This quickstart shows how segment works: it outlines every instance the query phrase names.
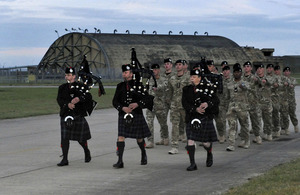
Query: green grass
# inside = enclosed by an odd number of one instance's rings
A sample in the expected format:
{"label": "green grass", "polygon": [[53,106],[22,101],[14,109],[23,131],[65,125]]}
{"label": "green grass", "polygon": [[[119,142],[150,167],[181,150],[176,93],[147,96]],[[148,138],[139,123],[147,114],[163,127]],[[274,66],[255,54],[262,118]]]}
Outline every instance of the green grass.
{"label": "green grass", "polygon": [[276,166],[266,173],[260,176],[253,178],[245,184],[235,188],[229,190],[225,195],[253,195],[251,194],[260,195],[293,195],[300,194],[300,158],[288,163]]}
{"label": "green grass", "polygon": [[[0,119],[5,119],[25,117],[41,115],[59,113],[59,107],[56,101],[57,93],[59,88],[42,88],[44,87],[38,88],[23,87],[15,88],[4,88],[0,86],[0,103],[1,107],[0,112]],[[98,102],[98,105],[96,109],[107,108],[112,107],[112,100],[115,90],[110,88],[105,89],[107,93],[99,98],[97,94],[98,90],[97,88],[91,90],[92,95],[94,100]]]}

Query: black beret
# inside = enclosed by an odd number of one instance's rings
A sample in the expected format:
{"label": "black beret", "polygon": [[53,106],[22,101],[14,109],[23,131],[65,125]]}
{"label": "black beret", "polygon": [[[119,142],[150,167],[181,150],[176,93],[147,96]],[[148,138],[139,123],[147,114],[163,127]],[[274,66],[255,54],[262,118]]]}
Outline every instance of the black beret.
{"label": "black beret", "polygon": [[130,64],[124,64],[126,65],[122,65],[122,72],[129,71],[127,70],[132,70],[132,68]]}
{"label": "black beret", "polygon": [[190,75],[196,75],[200,76],[201,74],[201,73],[200,69],[194,69],[190,71]]}
{"label": "black beret", "polygon": [[180,63],[184,64],[184,60],[183,60],[180,59],[176,61],[176,65],[178,63]]}
{"label": "black beret", "polygon": [[230,70],[230,67],[227,65],[223,67],[222,70],[222,71],[226,70]]}
{"label": "black beret", "polygon": [[278,65],[277,64],[274,68],[274,70],[280,70],[280,66]]}
{"label": "black beret", "polygon": [[221,64],[221,66],[226,65],[228,65],[228,62],[227,61],[223,61]]}
{"label": "black beret", "polygon": [[291,71],[290,67],[285,67],[283,70],[283,72],[287,71]]}
{"label": "black beret", "polygon": [[65,70],[66,75],[67,74],[71,73],[71,74],[75,75],[75,69],[72,67],[67,67]]}
{"label": "black beret", "polygon": [[212,60],[208,60],[206,61],[207,65],[214,65],[214,61]]}
{"label": "black beret", "polygon": [[233,66],[233,70],[237,68],[241,68],[241,65],[239,63],[235,63]]}
{"label": "black beret", "polygon": [[166,58],[165,60],[164,58],[164,63],[171,62],[172,64],[172,62],[171,58]]}
{"label": "black beret", "polygon": [[246,61],[243,66],[249,65],[252,66],[251,62],[250,61]]}
{"label": "black beret", "polygon": [[240,67],[235,67],[233,70],[233,72],[239,71],[237,72],[242,72],[242,68]]}
{"label": "black beret", "polygon": [[273,64],[269,64],[265,67],[267,68],[271,67],[274,68],[274,65]]}
{"label": "black beret", "polygon": [[160,69],[160,68],[159,64],[152,64],[151,67],[151,69]]}
{"label": "black beret", "polygon": [[259,68],[264,68],[264,65],[262,64],[258,64],[256,65],[255,66],[256,70]]}
{"label": "black beret", "polygon": [[185,60],[183,60],[183,64],[187,64],[187,61]]}

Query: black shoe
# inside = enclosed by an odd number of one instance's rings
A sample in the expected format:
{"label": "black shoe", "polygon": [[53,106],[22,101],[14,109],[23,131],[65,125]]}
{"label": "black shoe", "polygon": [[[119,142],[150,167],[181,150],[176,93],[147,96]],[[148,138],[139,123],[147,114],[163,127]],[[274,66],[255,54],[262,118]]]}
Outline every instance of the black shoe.
{"label": "black shoe", "polygon": [[85,154],[85,162],[87,163],[91,161],[91,157],[89,149]]}
{"label": "black shoe", "polygon": [[68,160],[62,160],[61,162],[56,165],[58,166],[67,166],[68,164]]}
{"label": "black shoe", "polygon": [[143,155],[141,161],[141,165],[147,165],[147,155],[145,155],[147,154]]}
{"label": "black shoe", "polygon": [[124,163],[122,162],[117,162],[117,163],[113,165],[113,167],[118,168],[124,168]]}
{"label": "black shoe", "polygon": [[207,155],[206,165],[207,167],[211,167],[213,164],[213,154],[210,152],[208,152]]}
{"label": "black shoe", "polygon": [[192,163],[188,168],[187,166],[187,171],[192,171],[197,170],[197,165],[194,163]]}

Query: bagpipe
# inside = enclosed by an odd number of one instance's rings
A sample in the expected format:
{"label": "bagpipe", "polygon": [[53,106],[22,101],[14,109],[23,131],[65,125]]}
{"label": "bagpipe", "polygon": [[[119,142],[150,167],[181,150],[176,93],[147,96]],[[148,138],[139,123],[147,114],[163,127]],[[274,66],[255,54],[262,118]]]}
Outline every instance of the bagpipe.
{"label": "bagpipe", "polygon": [[[98,91],[98,95],[100,98],[100,96],[105,94],[105,91],[103,85],[101,81],[101,77],[93,75],[90,71],[89,65],[86,59],[86,56],[84,56],[83,60],[80,66],[80,68],[78,72],[78,82],[75,82],[71,84],[70,88],[74,97],[77,97],[84,96],[93,88],[96,83],[98,83],[99,87]],[[85,104],[85,108],[88,115],[92,115],[91,114],[96,107],[97,106],[97,102],[92,99],[89,101],[87,101],[83,104]],[[66,118],[71,115],[70,113]],[[73,119],[69,117],[68,119]]]}
{"label": "bagpipe", "polygon": [[201,71],[201,75],[203,82],[204,83],[216,92],[217,92],[220,94],[224,93],[223,92],[223,75],[221,74],[214,74],[210,72],[207,66],[207,63],[205,57],[201,57],[201,61],[195,66],[193,67],[195,68],[199,68]]}
{"label": "bagpipe", "polygon": [[99,76],[93,75],[91,71],[90,70],[88,62],[86,59],[86,55],[85,54],[82,62],[80,66],[80,68],[78,72],[78,80],[79,82],[82,80],[84,84],[88,86],[90,89],[93,88],[96,83],[98,83],[99,87],[98,91],[98,95],[100,98],[100,96],[105,94],[105,91],[101,80],[101,76]]}
{"label": "bagpipe", "polygon": [[[157,82],[152,70],[143,67],[137,58],[135,49],[133,47],[131,50],[131,64],[133,76],[133,86],[130,90],[130,92],[137,96],[139,96],[143,99],[144,98],[148,98],[152,99],[146,102],[145,107],[146,108],[152,111],[153,107],[153,101],[154,97],[148,94],[148,93],[150,86],[150,79],[152,78],[154,82],[154,86],[152,87],[157,87]],[[143,78],[147,79],[146,80],[145,82]]]}
{"label": "bagpipe", "polygon": [[[133,88],[136,92],[141,93],[142,93],[149,90],[149,84],[151,77],[152,77],[154,81],[154,86],[152,87],[157,87],[157,82],[152,70],[151,70],[148,68],[143,68],[141,64],[137,58],[135,48],[132,48],[131,51],[131,63],[133,75],[134,84]],[[145,78],[147,79],[145,83],[143,82],[143,78]]]}
{"label": "bagpipe", "polygon": [[[144,108],[146,108],[152,111],[153,107],[153,102],[154,96],[148,94],[150,93],[148,93],[150,86],[150,79],[153,78],[154,83],[153,87],[157,87],[157,82],[152,70],[143,67],[137,58],[135,48],[131,48],[131,61],[130,65],[132,69],[133,77],[132,75],[133,85],[129,91],[131,94],[131,96],[136,96],[140,98],[137,98],[143,100],[144,104]],[[134,120],[134,115],[130,113],[125,113],[124,118],[125,126],[129,127],[133,124]],[[145,82],[143,78],[147,79],[146,80]]]}

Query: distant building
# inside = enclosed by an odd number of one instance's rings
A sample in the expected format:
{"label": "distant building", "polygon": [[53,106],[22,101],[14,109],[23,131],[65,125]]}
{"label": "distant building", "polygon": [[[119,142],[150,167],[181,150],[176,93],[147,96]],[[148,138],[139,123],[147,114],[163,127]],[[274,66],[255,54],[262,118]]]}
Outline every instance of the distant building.
{"label": "distant building", "polygon": [[190,65],[200,62],[202,56],[208,59],[214,60],[216,66],[220,65],[222,61],[226,60],[231,65],[237,62],[242,64],[246,61],[278,64],[283,67],[287,65],[294,67],[300,60],[300,56],[296,57],[288,56],[280,57],[273,56],[274,49],[271,48],[259,49],[252,47],[242,47],[230,39],[221,36],[179,35],[138,34],[128,34],[86,33],[73,32],[64,35],[55,40],[42,59],[38,66],[39,75],[61,75],[66,66],[79,67],[84,55],[86,55],[91,70],[94,74],[101,75],[103,78],[112,80],[121,78],[121,65],[131,62],[131,48],[135,48],[139,61],[145,66],[155,63],[162,64],[164,58],[171,57],[174,62],[178,59],[186,59]]}

